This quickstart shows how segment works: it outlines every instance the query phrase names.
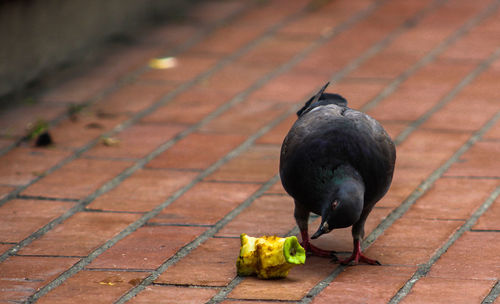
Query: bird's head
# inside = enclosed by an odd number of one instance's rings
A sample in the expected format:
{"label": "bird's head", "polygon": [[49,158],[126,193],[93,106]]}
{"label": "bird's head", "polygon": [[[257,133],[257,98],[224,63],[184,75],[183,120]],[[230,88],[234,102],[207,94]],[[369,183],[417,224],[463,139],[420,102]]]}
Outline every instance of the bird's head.
{"label": "bird's head", "polygon": [[357,185],[344,185],[343,189],[337,195],[335,199],[330,202],[332,203],[325,204],[321,216],[322,218],[321,223],[318,229],[311,237],[311,239],[315,239],[324,234],[329,232],[334,229],[341,228],[345,228],[351,226],[359,220],[363,207],[363,194],[360,189],[358,189]]}

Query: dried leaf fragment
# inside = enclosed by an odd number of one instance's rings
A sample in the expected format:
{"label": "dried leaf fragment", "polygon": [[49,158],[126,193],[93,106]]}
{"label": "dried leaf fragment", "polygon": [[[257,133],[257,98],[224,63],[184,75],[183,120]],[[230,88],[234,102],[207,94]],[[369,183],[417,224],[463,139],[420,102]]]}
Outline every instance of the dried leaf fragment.
{"label": "dried leaf fragment", "polygon": [[174,57],[165,57],[163,58],[155,58],[150,60],[149,62],[149,66],[154,69],[167,69],[176,67],[178,63],[177,59]]}
{"label": "dried leaf fragment", "polygon": [[112,137],[102,137],[101,139],[101,143],[106,146],[115,146],[119,145],[120,141],[119,139]]}
{"label": "dried leaf fragment", "polygon": [[137,284],[141,283],[142,279],[140,278],[136,278],[129,280],[129,282],[128,283],[134,286],[139,285]]}
{"label": "dried leaf fragment", "polygon": [[86,130],[87,129],[104,129],[104,126],[101,124],[96,122],[92,122],[85,125]]}
{"label": "dried leaf fragment", "polygon": [[98,282],[100,285],[104,285],[113,286],[119,283],[122,283],[123,281],[123,279],[121,277],[117,276],[110,276]]}

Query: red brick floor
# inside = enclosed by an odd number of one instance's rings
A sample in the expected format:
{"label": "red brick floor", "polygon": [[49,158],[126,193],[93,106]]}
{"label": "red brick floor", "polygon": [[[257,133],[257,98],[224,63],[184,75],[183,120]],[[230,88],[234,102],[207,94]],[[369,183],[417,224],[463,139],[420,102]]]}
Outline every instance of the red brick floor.
{"label": "red brick floor", "polygon": [[[158,26],[137,38],[133,44],[106,53],[99,63],[86,67],[34,97],[32,102],[1,110],[0,121],[0,303],[15,303],[248,303],[500,303],[500,101],[500,0],[334,0],[330,1],[298,0],[209,0],[198,3],[181,22]],[[368,219],[363,246],[368,255],[381,261],[383,266],[341,266],[326,259],[310,257],[305,265],[292,270],[287,279],[270,281],[236,277],[235,268],[240,233],[289,235],[296,234],[292,200],[281,188],[277,171],[280,144],[302,103],[329,79],[334,84],[327,90],[345,95],[351,107],[365,111],[381,122],[397,143],[398,157],[393,185]],[[34,147],[33,141],[23,140],[27,125],[41,119],[48,121],[55,144],[44,148]],[[352,248],[349,228],[331,232],[315,243],[344,253]],[[164,70],[148,68],[150,58],[176,56],[178,66]],[[71,104],[82,104],[82,110],[71,117],[66,113]],[[115,144],[104,145],[106,138],[116,139]]]}

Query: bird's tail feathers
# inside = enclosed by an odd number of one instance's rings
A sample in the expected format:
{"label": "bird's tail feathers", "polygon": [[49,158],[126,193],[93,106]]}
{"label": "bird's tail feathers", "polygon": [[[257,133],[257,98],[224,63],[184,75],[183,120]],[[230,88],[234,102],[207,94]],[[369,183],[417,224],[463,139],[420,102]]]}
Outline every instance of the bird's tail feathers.
{"label": "bird's tail feathers", "polygon": [[311,104],[316,102],[319,101],[326,88],[327,88],[330,83],[331,82],[327,82],[316,94],[311,101]]}
{"label": "bird's tail feathers", "polygon": [[340,106],[347,106],[347,102],[345,98],[338,94],[324,93],[324,92],[330,83],[331,82],[327,82],[315,95],[308,100],[305,104],[297,113],[299,117],[309,111],[316,106],[328,104],[334,104]]}

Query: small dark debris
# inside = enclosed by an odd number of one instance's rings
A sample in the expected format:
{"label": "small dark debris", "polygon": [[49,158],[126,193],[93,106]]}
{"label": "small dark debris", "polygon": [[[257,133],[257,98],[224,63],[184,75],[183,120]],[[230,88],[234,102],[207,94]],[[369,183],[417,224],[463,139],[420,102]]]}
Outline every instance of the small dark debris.
{"label": "small dark debris", "polygon": [[107,112],[102,111],[98,111],[96,114],[97,117],[101,119],[111,119],[116,117],[118,115],[116,114],[115,114]]}
{"label": "small dark debris", "polygon": [[37,136],[35,143],[35,146],[38,147],[45,147],[50,145],[53,144],[53,141],[51,136],[49,132],[47,131],[45,131]]}
{"label": "small dark debris", "polygon": [[78,120],[78,116],[85,107],[85,105],[81,104],[69,104],[67,108],[67,113],[71,121],[76,121]]}
{"label": "small dark debris", "polygon": [[143,280],[140,278],[133,278],[135,279],[131,279],[131,280],[127,282],[130,284],[134,286],[138,285]]}
{"label": "small dark debris", "polygon": [[90,123],[89,123],[85,125],[85,128],[88,129],[104,129],[104,126],[101,124],[94,122]]}

